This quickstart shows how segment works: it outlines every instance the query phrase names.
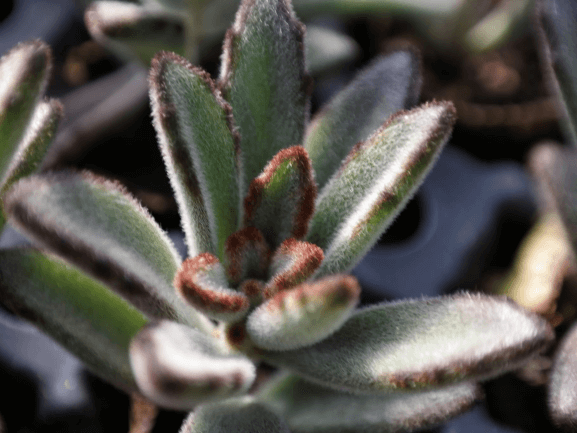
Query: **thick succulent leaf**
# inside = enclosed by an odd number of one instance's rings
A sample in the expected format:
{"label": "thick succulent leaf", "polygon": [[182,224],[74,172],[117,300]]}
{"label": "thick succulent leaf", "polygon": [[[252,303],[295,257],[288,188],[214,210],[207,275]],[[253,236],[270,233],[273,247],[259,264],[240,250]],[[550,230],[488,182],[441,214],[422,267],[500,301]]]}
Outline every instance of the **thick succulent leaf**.
{"label": "thick succulent leaf", "polygon": [[577,325],[573,325],[561,343],[556,354],[550,378],[549,395],[549,405],[552,417],[558,425],[574,429],[577,425]]}
{"label": "thick succulent leaf", "polygon": [[40,244],[107,284],[139,309],[151,317],[172,319],[206,330],[213,328],[208,320],[183,302],[178,296],[172,285],[173,279],[180,264],[180,258],[171,241],[147,212],[119,185],[88,173],[63,172],[56,174],[37,175],[21,180],[5,196],[5,211],[14,225]]}
{"label": "thick succulent leaf", "polygon": [[293,289],[279,292],[252,312],[247,321],[247,331],[254,343],[261,348],[269,350],[290,350],[312,345],[322,340],[339,329],[350,316],[358,301],[360,293],[360,287],[354,277],[347,275],[334,275],[312,283],[304,283]]}
{"label": "thick succulent leaf", "polygon": [[271,249],[276,249],[285,239],[292,238],[300,239],[306,234],[309,222],[314,212],[314,204],[316,197],[316,186],[310,160],[305,149],[300,146],[295,146],[282,150],[273,157],[260,175],[251,182],[248,193],[244,200],[244,226],[252,226],[258,228],[264,235]]}
{"label": "thick succulent leaf", "polygon": [[490,297],[481,295],[461,294],[449,297],[395,302],[364,309],[356,313],[334,334],[316,345],[288,352],[262,352],[262,356],[272,363],[283,366],[314,382],[338,389],[353,391],[378,391],[411,388],[422,388],[465,380],[489,377],[516,367],[523,361],[545,347],[553,338],[553,333],[547,322],[535,314],[527,312],[505,298]]}
{"label": "thick succulent leaf", "polygon": [[308,128],[305,140],[305,146],[312,160],[316,179],[320,190],[337,170],[354,145],[365,140],[387,120],[391,115],[400,110],[409,108],[417,103],[421,86],[421,75],[419,54],[414,50],[396,51],[385,57],[378,58],[366,68],[318,114]]}
{"label": "thick succulent leaf", "polygon": [[211,252],[222,260],[225,240],[237,229],[239,222],[238,152],[236,140],[231,131],[230,108],[220,96],[208,74],[194,67],[183,58],[171,53],[164,52],[157,55],[153,61],[150,79],[154,123],[167,169],[181,213],[182,223],[189,249],[189,257],[204,252]]}
{"label": "thick succulent leaf", "polygon": [[355,395],[331,390],[308,382],[296,376],[284,374],[275,379],[260,392],[258,398],[270,405],[286,419],[292,433],[378,433],[411,431],[435,425],[444,421],[469,409],[480,396],[478,386],[472,383],[466,383],[420,392],[398,392],[381,395]]}
{"label": "thick succulent leaf", "polygon": [[314,75],[331,70],[346,62],[352,61],[360,54],[360,48],[354,39],[343,33],[335,31],[331,29],[312,25],[308,25],[306,31],[305,39],[306,61],[307,69]]}
{"label": "thick succulent leaf", "polygon": [[566,124],[569,137],[573,144],[577,144],[577,33],[575,26],[575,19],[577,12],[577,5],[571,0],[545,0],[538,3],[540,18],[539,24],[537,29],[540,42],[541,53],[544,58],[543,63],[547,73],[546,77],[551,85],[561,97],[568,118]]}
{"label": "thick succulent leaf", "polygon": [[225,41],[220,84],[226,99],[231,103],[235,122],[241,137],[242,167],[241,192],[246,195],[250,181],[261,173],[268,161],[281,149],[301,144],[308,111],[308,95],[309,79],[305,72],[303,40],[304,26],[296,19],[289,0],[244,0],[237,13],[234,25],[228,33]]}
{"label": "thick succulent leaf", "polygon": [[75,269],[59,261],[32,250],[5,250],[0,252],[0,301],[19,315],[32,322],[78,357],[94,372],[106,380],[130,392],[136,391],[137,387],[131,372],[128,347],[132,338],[147,321],[142,314],[101,284]]}
{"label": "thick succulent leaf", "polygon": [[225,265],[228,278],[231,283],[236,286],[244,280],[251,278],[264,279],[270,263],[270,249],[262,233],[257,229],[253,227],[246,227],[230,235],[225,244]]}
{"label": "thick succulent leaf", "polygon": [[145,326],[130,344],[130,358],[135,378],[143,394],[161,406],[182,410],[189,410],[199,403],[245,393],[255,379],[255,367],[249,359],[241,355],[234,355],[227,352],[221,341],[183,325],[168,321],[163,321]]}
{"label": "thick succulent leaf", "polygon": [[236,321],[244,317],[250,305],[249,300],[245,295],[229,288],[226,274],[224,268],[215,256],[209,253],[204,253],[193,258],[188,258],[182,265],[175,278],[174,285],[183,298],[197,309],[213,319],[224,321]]}
{"label": "thick succulent leaf", "polygon": [[285,422],[274,412],[264,404],[255,400],[249,396],[233,399],[221,402],[199,406],[185,421],[179,433],[291,433]]}
{"label": "thick succulent leaf", "polygon": [[0,178],[4,177],[8,166],[19,142],[23,137],[41,94],[43,93],[46,87],[52,62],[51,53],[49,47],[39,40],[19,44],[8,53],[0,59]]}
{"label": "thick succulent leaf", "polygon": [[314,276],[317,277],[350,270],[377,240],[414,193],[430,169],[450,135],[455,118],[455,107],[449,102],[433,102],[407,112],[398,112],[367,140],[355,146],[337,172],[330,180],[320,194],[306,240],[323,248],[326,258]]}
{"label": "thick succulent leaf", "polygon": [[300,16],[315,16],[321,14],[361,15],[368,16],[396,13],[408,14],[418,16],[442,16],[454,14],[457,9],[463,5],[462,0],[430,0],[426,1],[418,0],[294,0],[295,8]]}
{"label": "thick succulent leaf", "polygon": [[94,39],[107,46],[124,57],[131,59],[135,56],[147,65],[158,51],[165,50],[183,54],[185,34],[183,18],[166,10],[152,7],[144,7],[133,3],[114,1],[96,1],[90,5],[85,14],[85,22],[87,28]]}

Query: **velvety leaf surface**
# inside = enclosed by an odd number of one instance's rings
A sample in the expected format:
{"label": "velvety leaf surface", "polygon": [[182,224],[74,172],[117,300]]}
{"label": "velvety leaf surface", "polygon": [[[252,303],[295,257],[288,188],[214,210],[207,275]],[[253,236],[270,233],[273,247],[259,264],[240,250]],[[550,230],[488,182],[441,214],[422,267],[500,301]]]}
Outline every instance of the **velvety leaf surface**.
{"label": "velvety leaf surface", "polygon": [[180,433],[291,433],[285,422],[274,412],[264,404],[253,400],[253,397],[247,397],[232,399],[221,402],[199,406],[194,412],[190,414],[181,428]]}
{"label": "velvety leaf surface", "polygon": [[267,385],[258,397],[272,406],[286,419],[292,433],[379,433],[412,431],[440,423],[469,409],[480,396],[478,386],[469,382],[428,391],[414,392],[399,392],[382,395],[357,395],[338,392],[311,383],[292,375],[283,375]]}
{"label": "velvety leaf surface", "polygon": [[355,144],[365,140],[381,126],[391,115],[400,110],[410,108],[417,103],[421,86],[420,58],[415,50],[407,50],[394,52],[385,57],[380,57],[356,76],[354,80],[329,103],[313,120],[307,130],[305,146],[311,157],[319,189],[323,187],[336,171]]}
{"label": "velvety leaf surface", "polygon": [[303,40],[304,27],[294,16],[291,3],[287,0],[243,0],[234,24],[227,34],[224,49],[220,83],[224,96],[232,105],[234,120],[241,138],[242,166],[241,193],[246,194],[250,181],[259,175],[270,159],[281,149],[301,144],[308,111],[308,95],[309,79],[305,72]]}
{"label": "velvety leaf surface", "polygon": [[320,341],[340,328],[351,314],[358,301],[360,293],[360,288],[355,278],[347,275],[337,275],[325,278],[313,283],[304,283],[292,289],[279,292],[252,312],[249,317],[246,326],[252,341],[259,347],[270,350],[289,350],[311,345]]}
{"label": "velvety leaf surface", "polygon": [[167,321],[161,321],[144,328],[133,340],[130,347],[130,359],[136,380],[144,395],[164,407],[182,410],[191,410],[196,404],[210,400],[225,398],[246,392],[255,379],[255,367],[249,359],[241,355],[228,354],[221,341],[186,326]]}
{"label": "velvety leaf surface", "polygon": [[183,54],[185,31],[182,17],[168,11],[152,7],[144,7],[133,3],[113,1],[95,1],[86,9],[85,18],[86,26],[93,38],[102,44],[111,48],[125,57],[131,59],[137,56],[146,66],[158,51],[165,50]]}
{"label": "velvety leaf surface", "polygon": [[309,221],[314,211],[314,203],[316,196],[316,186],[310,160],[306,151],[299,145],[282,150],[274,156],[259,176],[250,183],[248,194],[244,200],[244,226],[252,226],[257,228],[262,232],[270,247],[274,250],[287,238],[302,238],[306,233]]}
{"label": "velvety leaf surface", "polygon": [[230,108],[220,96],[208,74],[194,67],[183,58],[170,53],[162,52],[154,58],[150,79],[154,124],[158,134],[160,146],[179,207],[190,256],[209,251],[222,260],[225,240],[237,229],[239,222],[238,212],[240,203],[238,181],[237,154],[238,148],[231,130]]}
{"label": "velvety leaf surface", "polygon": [[101,284],[75,269],[59,261],[32,250],[2,250],[0,254],[0,302],[40,328],[78,357],[97,375],[129,392],[137,391],[137,387],[131,372],[128,348],[131,339],[147,321],[142,314]]}
{"label": "velvety leaf surface", "polygon": [[284,367],[310,380],[333,388],[355,392],[364,391],[379,391],[410,388],[422,388],[465,380],[488,377],[516,367],[521,362],[546,346],[554,338],[549,324],[535,314],[526,312],[511,301],[501,298],[467,294],[448,297],[396,302],[363,309],[354,314],[336,333],[316,345],[288,352],[263,352],[262,356],[270,362]]}
{"label": "velvety leaf surface", "polygon": [[266,273],[270,262],[270,249],[262,233],[257,228],[248,226],[232,234],[227,240],[225,244],[225,265],[229,281],[236,286],[244,280],[248,278],[255,278],[262,279],[266,277]]}
{"label": "velvety leaf surface", "polygon": [[550,377],[549,394],[549,405],[552,417],[556,423],[569,429],[574,429],[577,425],[577,326],[573,325],[562,341],[557,351]]}
{"label": "velvety leaf surface", "polygon": [[316,278],[329,274],[349,271],[375,242],[414,193],[430,169],[450,135],[455,118],[455,107],[449,102],[433,102],[407,112],[399,112],[368,139],[355,146],[337,172],[321,192],[317,200],[315,213],[312,219],[306,240],[324,249],[325,259],[315,274]]}
{"label": "velvety leaf surface", "polygon": [[168,318],[207,330],[212,328],[207,319],[185,304],[178,296],[172,285],[172,281],[180,264],[180,258],[171,241],[147,212],[117,184],[88,173],[63,172],[56,174],[39,175],[20,180],[5,197],[5,209],[12,223],[19,229],[39,243],[109,285],[121,295],[150,317]]}
{"label": "velvety leaf surface", "polygon": [[9,163],[18,143],[23,136],[40,97],[46,87],[52,63],[51,53],[49,47],[41,41],[36,41],[21,43],[0,59],[0,178],[4,177]]}

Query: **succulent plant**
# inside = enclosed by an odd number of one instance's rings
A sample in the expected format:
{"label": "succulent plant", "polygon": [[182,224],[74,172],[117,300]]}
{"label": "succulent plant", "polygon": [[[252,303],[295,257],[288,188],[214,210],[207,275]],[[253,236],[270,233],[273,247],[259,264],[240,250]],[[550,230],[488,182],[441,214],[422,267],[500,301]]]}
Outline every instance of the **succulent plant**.
{"label": "succulent plant", "polygon": [[[155,221],[120,185],[87,172],[44,173],[21,180],[7,193],[4,205],[11,222],[44,249],[0,251],[0,300],[42,328],[84,361],[96,373],[128,392],[137,392],[164,407],[193,411],[181,432],[341,432],[406,431],[439,422],[468,408],[480,395],[475,382],[517,367],[549,343],[553,334],[547,322],[503,298],[464,293],[438,298],[398,301],[356,310],[361,287],[347,274],[376,241],[416,190],[449,138],[456,113],[450,102],[431,102],[405,112],[419,99],[419,57],[411,50],[393,52],[370,65],[308,123],[310,79],[306,71],[303,46],[304,26],[296,19],[289,0],[244,0],[226,37],[220,77],[215,83],[206,73],[175,53],[161,52],[153,59],[150,82],[154,126],[179,209],[189,257],[182,262],[172,243]],[[264,385],[258,385],[261,362],[278,368],[278,374]]]}

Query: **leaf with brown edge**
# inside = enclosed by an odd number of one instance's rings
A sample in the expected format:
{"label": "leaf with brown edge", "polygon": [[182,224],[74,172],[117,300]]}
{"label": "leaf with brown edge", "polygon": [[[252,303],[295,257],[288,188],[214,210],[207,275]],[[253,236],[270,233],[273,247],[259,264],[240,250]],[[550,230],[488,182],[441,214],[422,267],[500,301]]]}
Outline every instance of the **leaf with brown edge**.
{"label": "leaf with brown edge", "polygon": [[23,137],[37,104],[47,85],[52,63],[52,57],[50,49],[44,42],[35,39],[35,41],[20,43],[0,59],[0,178],[4,178],[9,164],[19,142]]}
{"label": "leaf with brown edge", "polygon": [[310,243],[289,238],[283,242],[275,252],[272,259],[270,267],[270,279],[267,283],[264,295],[269,298],[278,292],[288,289],[307,280],[320,265],[324,257],[323,251],[317,246]]}
{"label": "leaf with brown edge", "polygon": [[481,393],[477,385],[470,382],[421,392],[400,392],[377,395],[364,395],[343,393],[313,384],[293,375],[281,374],[269,382],[257,395],[257,399],[267,403],[285,418],[292,433],[371,433],[402,432],[431,427],[447,420],[469,409],[480,397]]}
{"label": "leaf with brown edge", "polygon": [[190,304],[210,318],[227,322],[239,320],[246,314],[250,305],[248,299],[244,294],[228,288],[228,282],[224,268],[216,257],[209,253],[204,253],[198,256],[185,260],[175,277],[174,285],[183,298]]}
{"label": "leaf with brown edge", "polygon": [[306,240],[323,248],[326,257],[314,278],[341,272],[348,272],[376,242],[381,235],[412,196],[429,171],[449,137],[455,120],[455,108],[451,102],[432,102],[406,112],[398,112],[368,139],[355,146],[339,169],[326,185],[317,199],[316,207]]}
{"label": "leaf with brown edge", "polygon": [[188,416],[181,428],[180,433],[291,433],[284,420],[263,402],[257,401],[252,397],[246,396],[238,398],[234,398],[219,402],[199,406],[195,411]]}
{"label": "leaf with brown edge", "polygon": [[270,262],[270,249],[262,233],[257,229],[253,227],[247,227],[232,234],[227,240],[225,244],[225,258],[224,262],[229,280],[233,285],[237,285],[246,279],[264,279]]}
{"label": "leaf with brown edge", "polygon": [[549,393],[549,408],[553,419],[557,425],[564,427],[569,430],[574,429],[577,425],[577,325],[574,324],[570,329],[563,339],[555,355],[554,363],[550,374]]}
{"label": "leaf with brown edge", "polygon": [[163,407],[181,410],[190,410],[198,403],[225,398],[245,393],[255,379],[255,367],[251,361],[242,355],[228,353],[221,341],[183,325],[168,321],[162,321],[145,326],[132,341],[130,347],[130,358],[134,375],[141,391],[144,395]]}
{"label": "leaf with brown edge", "polygon": [[232,131],[232,121],[230,107],[221,97],[207,73],[193,66],[183,58],[171,53],[161,52],[153,59],[150,77],[151,99],[154,124],[169,177],[179,208],[190,256],[194,256],[204,252],[211,252],[222,260],[224,256],[224,244],[229,235],[238,229],[239,221],[239,210],[240,204],[238,170],[238,145]]}
{"label": "leaf with brown edge", "polygon": [[252,312],[247,321],[247,331],[255,345],[263,349],[276,351],[296,349],[309,346],[324,339],[342,326],[352,313],[358,301],[360,293],[360,287],[354,277],[347,275],[335,275],[310,283],[304,283],[292,289],[279,292]]}
{"label": "leaf with brown edge", "polygon": [[314,212],[314,204],[317,191],[310,160],[305,149],[300,146],[294,146],[278,152],[267,165],[261,174],[251,182],[248,193],[244,200],[244,226],[254,226],[260,230],[273,250],[286,239],[291,238],[301,239],[306,234],[310,220]]}
{"label": "leaf with brown edge", "polygon": [[5,195],[4,206],[10,222],[18,229],[38,243],[106,284],[151,318],[168,318],[210,332],[213,327],[209,320],[182,301],[173,288],[172,282],[181,262],[179,255],[169,238],[143,207],[118,184],[87,172],[80,173],[66,171],[58,173],[36,175],[21,180]]}
{"label": "leaf with brown edge", "polygon": [[247,193],[250,181],[260,174],[270,159],[282,149],[302,143],[303,135],[308,114],[310,79],[305,71],[303,40],[305,27],[295,17],[290,0],[244,0],[237,13],[235,23],[226,36],[219,85],[225,97],[231,104],[236,125],[241,138],[242,160],[241,192],[243,196]]}
{"label": "leaf with brown edge", "polygon": [[379,392],[403,389],[422,389],[459,382],[488,378],[515,368],[548,345],[553,339],[553,332],[549,324],[536,314],[527,312],[508,299],[464,293],[445,297],[394,302],[362,309],[355,313],[339,330],[323,341],[299,350],[281,352],[269,351],[259,352],[263,359],[275,365],[283,367],[309,380],[331,388],[353,392]]}
{"label": "leaf with brown edge", "polygon": [[105,286],[89,277],[75,268],[67,265],[56,258],[44,255],[36,250],[0,250],[0,302],[15,313],[34,324],[76,356],[94,373],[127,392],[136,392],[138,389],[130,367],[128,350],[130,341],[147,321],[143,315],[131,305],[113,293]]}
{"label": "leaf with brown edge", "polygon": [[352,82],[333,99],[313,120],[307,129],[304,145],[311,157],[316,180],[320,190],[325,185],[355,144],[365,140],[387,120],[391,115],[400,110],[410,108],[417,103],[421,86],[421,71],[419,53],[414,49],[395,51],[385,57],[379,57],[355,77]]}

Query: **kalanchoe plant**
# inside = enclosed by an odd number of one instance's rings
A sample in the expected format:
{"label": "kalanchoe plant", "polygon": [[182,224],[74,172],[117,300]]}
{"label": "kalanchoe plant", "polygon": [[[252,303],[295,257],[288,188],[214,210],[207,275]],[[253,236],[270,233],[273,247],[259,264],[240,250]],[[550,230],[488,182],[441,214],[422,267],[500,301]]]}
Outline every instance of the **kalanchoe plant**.
{"label": "kalanchoe plant", "polygon": [[[183,264],[170,240],[146,212],[120,186],[88,173],[63,172],[39,175],[20,181],[6,196],[6,208],[13,224],[58,258],[35,251],[15,250],[0,253],[0,282],[2,301],[43,328],[87,363],[97,373],[127,391],[140,393],[162,406],[193,411],[181,432],[360,432],[409,430],[436,423],[469,407],[478,396],[475,382],[518,366],[549,342],[553,333],[546,322],[504,299],[463,293],[441,298],[402,301],[355,310],[360,290],[355,278],[345,274],[359,261],[414,193],[449,137],[455,117],[453,104],[435,101],[404,112],[417,101],[420,83],[418,59],[413,51],[399,51],[373,62],[308,125],[310,79],[306,73],[303,48],[304,28],[295,17],[289,0],[244,0],[225,42],[221,75],[217,82],[176,54],[162,52],[154,58],[150,80],[153,117],[166,167],[178,202],[189,255]],[[248,396],[262,361],[282,369],[279,376]]]}

